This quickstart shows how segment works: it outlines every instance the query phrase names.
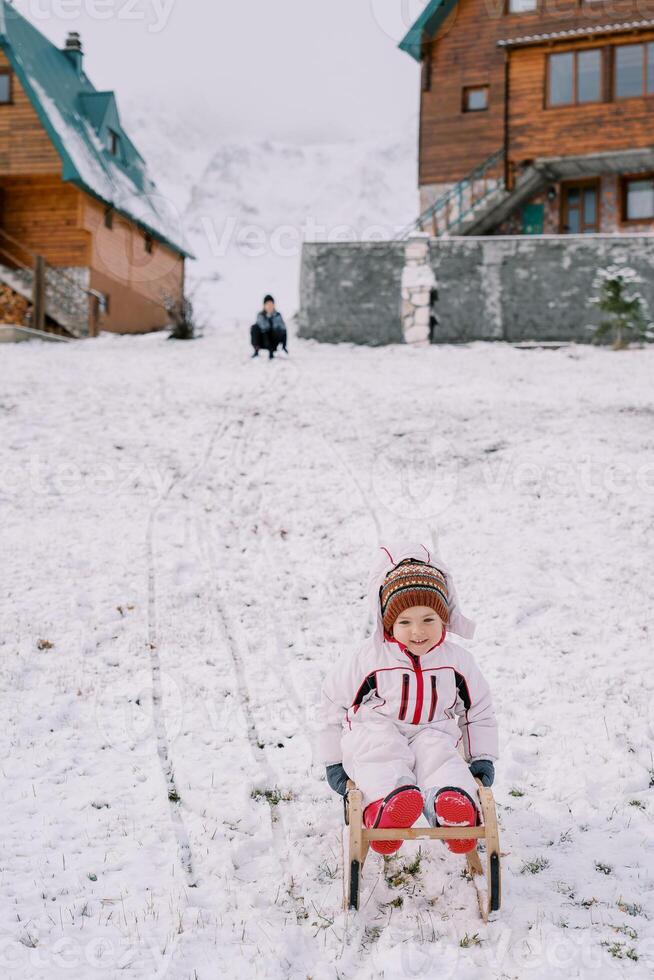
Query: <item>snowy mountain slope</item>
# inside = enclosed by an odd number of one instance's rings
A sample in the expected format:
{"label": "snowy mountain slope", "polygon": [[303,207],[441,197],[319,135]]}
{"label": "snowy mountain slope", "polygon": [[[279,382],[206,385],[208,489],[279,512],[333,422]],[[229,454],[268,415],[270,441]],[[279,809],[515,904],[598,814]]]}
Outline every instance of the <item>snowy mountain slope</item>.
{"label": "snowy mountain slope", "polygon": [[294,314],[298,304],[300,251],[302,240],[390,238],[415,217],[418,201],[416,186],[416,127],[413,121],[391,139],[319,144],[295,144],[266,140],[236,143],[209,121],[172,118],[154,108],[133,106],[126,113],[128,131],[133,132],[162,193],[177,211],[198,260],[189,264],[189,283],[198,284],[200,304],[205,316],[236,318],[251,321],[265,292],[273,292],[286,316]]}
{"label": "snowy mountain slope", "polygon": [[[498,344],[423,349],[332,347],[293,339],[290,360],[251,362],[238,329],[227,326],[192,344],[172,345],[161,336],[101,338],[89,344],[9,346],[0,361],[2,548],[11,575],[3,585],[0,675],[5,710],[2,734],[4,815],[0,961],[9,980],[78,976],[213,978],[219,972],[241,978],[528,978],[646,977],[654,966],[652,700],[651,659],[654,525],[652,517],[651,351],[562,350],[525,352]],[[461,861],[439,845],[406,845],[395,860],[368,858],[360,914],[341,912],[342,808],[312,763],[311,743],[319,684],[329,662],[364,634],[366,571],[379,534],[428,526],[440,531],[442,552],[454,568],[463,607],[480,625],[472,648],[493,689],[502,735],[496,787],[504,855],[503,906],[499,921],[483,926]]]}

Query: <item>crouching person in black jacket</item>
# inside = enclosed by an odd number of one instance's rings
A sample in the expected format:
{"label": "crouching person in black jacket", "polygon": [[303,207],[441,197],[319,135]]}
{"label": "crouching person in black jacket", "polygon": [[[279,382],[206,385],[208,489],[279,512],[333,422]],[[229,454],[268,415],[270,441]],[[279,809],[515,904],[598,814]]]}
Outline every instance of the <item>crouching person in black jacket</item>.
{"label": "crouching person in black jacket", "polygon": [[288,355],[287,342],[287,329],[282,316],[276,309],[274,298],[268,294],[264,299],[262,311],[258,314],[256,322],[251,328],[251,341],[254,351],[252,356],[256,357],[261,349],[269,351],[269,360],[273,357],[279,345]]}

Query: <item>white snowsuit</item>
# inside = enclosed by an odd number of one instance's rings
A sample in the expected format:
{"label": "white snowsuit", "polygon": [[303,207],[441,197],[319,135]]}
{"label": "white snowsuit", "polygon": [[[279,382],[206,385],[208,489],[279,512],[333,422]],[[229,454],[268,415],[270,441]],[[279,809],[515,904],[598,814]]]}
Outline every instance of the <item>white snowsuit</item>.
{"label": "white snowsuit", "polygon": [[[369,596],[376,625],[373,633],[356,653],[346,655],[329,671],[323,683],[317,744],[317,758],[326,766],[340,762],[362,792],[365,804],[383,798],[392,790],[407,784],[418,785],[426,795],[425,813],[431,821],[434,795],[445,787],[461,788],[477,803],[477,786],[466,763],[479,759],[498,759],[497,727],[489,687],[470,653],[448,637],[452,632],[471,639],[476,625],[460,614],[454,582],[441,560],[422,544],[405,541],[380,549],[380,560],[371,573]],[[385,638],[378,592],[387,573],[404,558],[417,558],[439,567],[446,574],[449,598],[449,622],[445,641],[420,656],[413,655],[398,640]],[[462,739],[465,760],[457,749]]]}

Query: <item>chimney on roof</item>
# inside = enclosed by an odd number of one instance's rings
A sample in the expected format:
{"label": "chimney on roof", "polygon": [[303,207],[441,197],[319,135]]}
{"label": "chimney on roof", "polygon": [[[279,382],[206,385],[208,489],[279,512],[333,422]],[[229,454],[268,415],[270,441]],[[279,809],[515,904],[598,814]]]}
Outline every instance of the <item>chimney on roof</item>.
{"label": "chimney on roof", "polygon": [[64,52],[74,66],[79,76],[83,75],[82,74],[83,50],[80,36],[78,32],[70,32],[67,37]]}

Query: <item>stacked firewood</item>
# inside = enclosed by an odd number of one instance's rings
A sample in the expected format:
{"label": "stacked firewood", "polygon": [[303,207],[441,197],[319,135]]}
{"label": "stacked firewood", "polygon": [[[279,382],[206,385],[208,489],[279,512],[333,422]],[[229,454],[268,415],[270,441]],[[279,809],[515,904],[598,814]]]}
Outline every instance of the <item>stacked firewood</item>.
{"label": "stacked firewood", "polygon": [[23,325],[27,322],[27,318],[28,311],[31,305],[25,298],[15,292],[6,284],[0,282],[0,323],[19,325]]}

